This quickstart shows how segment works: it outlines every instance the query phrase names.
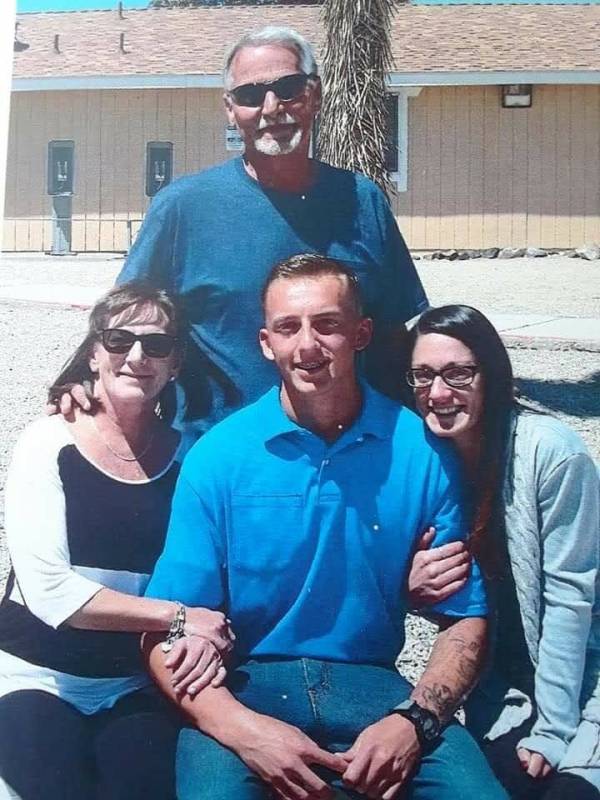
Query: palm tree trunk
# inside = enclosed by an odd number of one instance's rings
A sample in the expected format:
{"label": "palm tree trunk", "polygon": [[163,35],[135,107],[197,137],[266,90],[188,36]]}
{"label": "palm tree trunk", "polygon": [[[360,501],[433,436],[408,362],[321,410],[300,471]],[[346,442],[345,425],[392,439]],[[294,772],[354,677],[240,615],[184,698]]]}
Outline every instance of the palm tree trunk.
{"label": "palm tree trunk", "polygon": [[385,76],[392,64],[391,48],[389,34],[392,16],[396,0],[325,0],[322,11],[326,36],[323,63],[323,81],[324,95],[319,130],[318,156],[331,164],[364,173],[388,192],[391,188],[385,166],[387,113],[386,105]]}

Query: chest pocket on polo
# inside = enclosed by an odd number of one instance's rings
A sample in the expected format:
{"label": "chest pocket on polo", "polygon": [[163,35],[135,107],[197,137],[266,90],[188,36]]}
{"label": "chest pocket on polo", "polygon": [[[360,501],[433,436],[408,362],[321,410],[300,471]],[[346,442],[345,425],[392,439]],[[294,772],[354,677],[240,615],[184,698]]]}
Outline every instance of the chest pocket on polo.
{"label": "chest pocket on polo", "polygon": [[231,511],[232,516],[229,546],[230,565],[238,572],[251,575],[278,572],[294,566],[307,557],[312,548],[304,533],[304,503],[301,495],[266,495],[258,496],[234,494],[232,498]]}

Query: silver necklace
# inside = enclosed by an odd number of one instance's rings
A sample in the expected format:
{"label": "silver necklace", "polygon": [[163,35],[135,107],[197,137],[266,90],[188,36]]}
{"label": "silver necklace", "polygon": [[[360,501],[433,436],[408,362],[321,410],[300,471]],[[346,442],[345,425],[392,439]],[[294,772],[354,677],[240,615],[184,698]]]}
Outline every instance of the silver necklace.
{"label": "silver necklace", "polygon": [[123,461],[128,462],[132,462],[137,461],[143,457],[148,452],[154,441],[156,429],[152,434],[148,442],[141,452],[133,456],[125,456],[115,451],[100,431],[94,416],[92,416],[91,419],[96,432],[104,445],[114,456]]}

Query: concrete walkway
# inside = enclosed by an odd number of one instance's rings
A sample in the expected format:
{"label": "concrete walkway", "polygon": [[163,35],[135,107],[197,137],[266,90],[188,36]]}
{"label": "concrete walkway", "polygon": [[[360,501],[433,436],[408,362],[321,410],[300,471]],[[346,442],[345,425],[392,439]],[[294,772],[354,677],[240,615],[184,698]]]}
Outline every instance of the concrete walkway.
{"label": "concrete walkway", "polygon": [[483,313],[485,313],[508,344],[518,344],[536,346],[573,346],[579,349],[600,352],[600,318],[581,318],[577,317],[528,314],[513,314],[497,313],[489,309],[482,308]]}

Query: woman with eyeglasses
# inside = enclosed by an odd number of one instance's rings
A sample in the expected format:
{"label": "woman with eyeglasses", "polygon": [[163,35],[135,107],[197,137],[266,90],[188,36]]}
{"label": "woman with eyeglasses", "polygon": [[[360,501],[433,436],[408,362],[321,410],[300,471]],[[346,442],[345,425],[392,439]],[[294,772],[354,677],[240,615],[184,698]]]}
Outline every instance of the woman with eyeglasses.
{"label": "woman with eyeglasses", "polygon": [[460,589],[467,575],[470,555],[476,555],[486,574],[492,612],[489,662],[480,682],[465,705],[466,725],[479,741],[496,774],[512,797],[581,800],[600,797],[600,604],[594,605],[598,582],[600,531],[600,487],[596,467],[578,435],[554,417],[528,409],[515,400],[511,362],[498,333],[482,314],[469,306],[453,305],[426,311],[413,329],[412,363],[406,377],[414,392],[416,407],[433,434],[453,441],[464,463],[472,507],[472,527],[467,553],[461,543],[428,550],[433,531],[427,532],[413,562],[408,584],[414,606],[423,609]]}
{"label": "woman with eyeglasses", "polygon": [[59,398],[69,384],[91,382],[94,403],[91,414],[76,409],[69,420],[58,415],[37,420],[26,429],[16,446],[6,485],[6,533],[13,568],[0,609],[0,790],[24,800],[174,800],[174,752],[179,720],[150,684],[140,658],[140,632],[165,631],[165,652],[178,690],[194,694],[211,681],[217,684],[224,678],[222,655],[230,649],[232,636],[223,614],[141,596],[164,543],[171,498],[186,444],[169,424],[173,387],[182,356],[181,318],[175,305],[163,291],[132,283],[112,289],[90,312],[89,331],[48,392],[51,400]]}

